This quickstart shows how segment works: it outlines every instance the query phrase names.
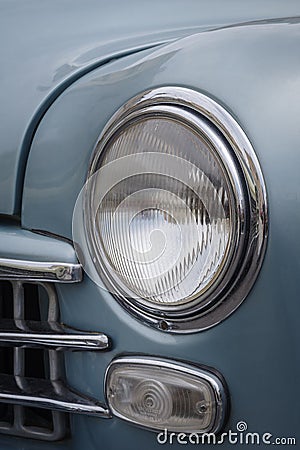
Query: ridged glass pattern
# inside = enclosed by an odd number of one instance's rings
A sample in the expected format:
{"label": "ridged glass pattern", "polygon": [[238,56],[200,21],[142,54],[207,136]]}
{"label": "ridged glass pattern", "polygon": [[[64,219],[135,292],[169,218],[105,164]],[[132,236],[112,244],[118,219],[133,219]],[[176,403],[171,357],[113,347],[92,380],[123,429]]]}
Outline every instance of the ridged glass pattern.
{"label": "ridged glass pattern", "polygon": [[[106,148],[98,168],[113,170],[113,162],[122,158],[121,173],[116,184],[112,185],[98,203],[94,198],[95,209],[94,220],[96,247],[113,285],[117,284],[127,297],[134,297],[147,304],[173,308],[187,303],[201,296],[218,276],[226,259],[231,237],[230,198],[228,184],[222,168],[210,146],[200,134],[184,124],[170,118],[149,117],[127,126]],[[101,184],[101,175],[96,182]]]}
{"label": "ridged glass pattern", "polygon": [[205,380],[186,373],[179,373],[172,369],[167,369],[163,367],[153,367],[145,365],[141,366],[132,366],[116,365],[109,377],[107,388],[109,405],[114,412],[126,419],[147,427],[158,429],[166,428],[170,431],[184,431],[188,432],[197,431],[205,431],[211,428],[216,415],[216,408],[214,395],[209,385]]}

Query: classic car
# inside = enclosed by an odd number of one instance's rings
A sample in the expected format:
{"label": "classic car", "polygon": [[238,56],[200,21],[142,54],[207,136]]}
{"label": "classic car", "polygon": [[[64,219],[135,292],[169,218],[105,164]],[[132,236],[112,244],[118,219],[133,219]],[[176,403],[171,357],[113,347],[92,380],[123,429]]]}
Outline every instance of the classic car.
{"label": "classic car", "polygon": [[0,449],[45,450],[153,449],[219,445],[226,450],[234,446],[298,445],[299,441],[299,354],[300,328],[299,277],[300,57],[300,1],[174,0],[150,1],[0,0],[1,67],[0,232]]}

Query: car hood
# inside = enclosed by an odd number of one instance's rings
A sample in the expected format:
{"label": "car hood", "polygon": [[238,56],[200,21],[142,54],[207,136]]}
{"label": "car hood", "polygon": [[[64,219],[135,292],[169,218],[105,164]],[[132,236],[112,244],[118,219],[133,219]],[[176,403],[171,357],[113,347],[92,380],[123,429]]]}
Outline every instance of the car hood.
{"label": "car hood", "polygon": [[0,7],[0,38],[2,44],[0,50],[1,69],[0,76],[0,137],[0,213],[8,215],[20,215],[23,180],[30,145],[36,129],[45,112],[63,90],[82,75],[112,59],[150,47],[168,42],[210,28],[226,26],[231,24],[262,19],[296,15],[300,8],[296,1],[284,2],[274,1],[270,9],[268,1],[255,0],[243,4],[243,8],[237,8],[241,3],[237,0],[228,1],[225,8],[222,0],[196,2],[192,0],[185,1],[169,0],[163,2],[156,0],[149,2],[137,0],[124,1],[74,0],[30,0],[23,2],[16,0],[2,0]]}

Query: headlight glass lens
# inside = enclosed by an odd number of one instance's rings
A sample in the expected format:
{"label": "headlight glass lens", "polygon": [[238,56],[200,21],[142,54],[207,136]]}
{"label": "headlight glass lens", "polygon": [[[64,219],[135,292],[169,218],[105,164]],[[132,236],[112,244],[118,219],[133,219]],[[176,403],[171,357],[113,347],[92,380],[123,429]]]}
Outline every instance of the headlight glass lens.
{"label": "headlight glass lens", "polygon": [[130,100],[119,109],[106,125],[94,149],[87,180],[77,199],[73,217],[73,239],[78,257],[89,277],[103,289],[109,291],[118,302],[138,319],[161,330],[177,333],[187,333],[206,329],[222,321],[238,307],[250,291],[262,264],[267,242],[268,222],[266,189],[260,166],[251,143],[233,116],[214,100],[201,93],[186,88],[167,86],[143,92]]}
{"label": "headlight glass lens", "polygon": [[[106,146],[98,163],[95,176],[91,202],[92,208],[91,215],[94,219],[92,238],[96,255],[112,284],[117,286],[125,296],[136,298],[142,303],[161,308],[181,307],[200,298],[219,275],[223,268],[230,249],[233,233],[231,194],[227,177],[220,161],[210,143],[190,126],[171,117],[150,117],[128,124],[115,134]],[[101,170],[115,171],[114,161],[123,161],[119,178],[102,196],[96,186],[101,184]]]}

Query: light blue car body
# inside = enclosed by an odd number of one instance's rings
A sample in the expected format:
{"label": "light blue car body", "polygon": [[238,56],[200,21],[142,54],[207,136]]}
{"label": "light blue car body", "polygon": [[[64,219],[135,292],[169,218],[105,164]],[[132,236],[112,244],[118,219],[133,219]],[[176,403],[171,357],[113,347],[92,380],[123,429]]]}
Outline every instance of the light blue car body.
{"label": "light blue car body", "polygon": [[[72,215],[76,199],[86,179],[90,158],[98,137],[112,114],[129,99],[144,90],[160,86],[184,86],[204,93],[214,99],[232,114],[248,136],[260,161],[268,192],[270,230],[267,251],[260,274],[245,302],[224,322],[206,331],[185,335],[166,334],[150,328],[130,316],[109,294],[98,287],[86,276],[81,284],[58,286],[62,321],[81,329],[101,331],[109,335],[114,343],[111,351],[104,353],[68,353],[66,361],[67,382],[73,387],[104,402],[103,375],[111,359],[120,354],[139,353],[184,360],[214,367],[225,377],[230,391],[231,408],[225,430],[236,430],[236,424],[242,420],[247,422],[249,431],[281,437],[294,437],[300,442],[299,426],[300,372],[300,309],[298,281],[300,270],[299,256],[300,200],[299,172],[300,166],[300,4],[296,1],[154,1],[150,2],[136,1],[1,1],[0,5],[1,60],[0,147],[0,212],[4,221],[0,231],[0,251],[4,257],[51,258],[54,251],[51,238],[37,235],[29,249],[22,236],[32,229],[72,239]],[[181,448],[180,444],[158,445],[155,433],[141,429],[115,418],[107,420],[73,415],[71,419],[71,438],[57,444],[0,436],[0,449],[60,449],[85,450]],[[68,262],[76,259],[71,247],[56,240],[56,252]],[[225,443],[220,447],[226,449],[233,446]]]}

